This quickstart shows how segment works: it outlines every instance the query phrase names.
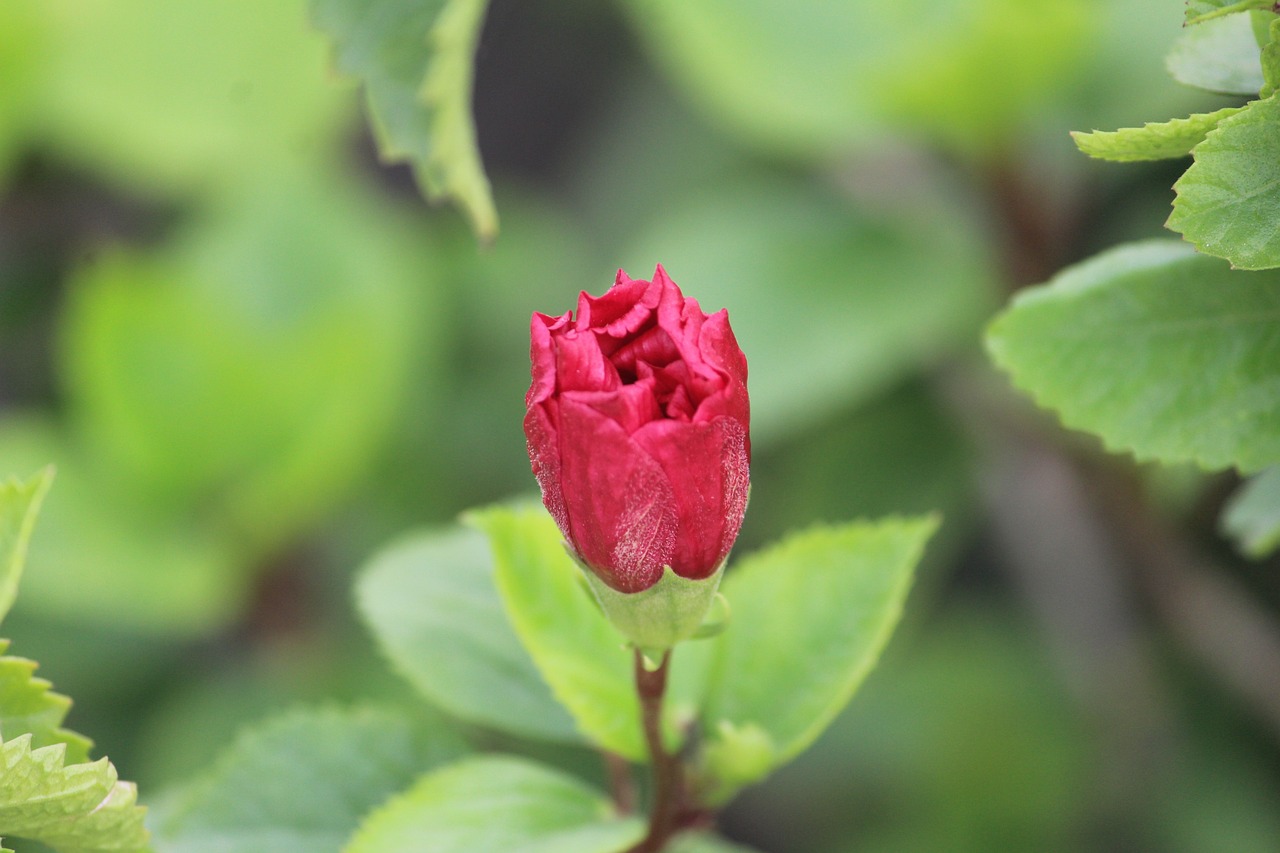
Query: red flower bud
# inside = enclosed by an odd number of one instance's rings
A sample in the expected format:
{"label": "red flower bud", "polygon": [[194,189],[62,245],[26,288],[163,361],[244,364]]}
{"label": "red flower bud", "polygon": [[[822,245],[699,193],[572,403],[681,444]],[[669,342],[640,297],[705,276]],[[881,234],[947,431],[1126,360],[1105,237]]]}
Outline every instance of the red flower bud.
{"label": "red flower bud", "polygon": [[747,503],[750,451],[746,361],[723,310],[707,316],[694,299],[686,298],[659,265],[652,281],[633,280],[620,270],[613,287],[600,298],[580,293],[576,320],[570,311],[557,318],[534,313],[531,325],[532,384],[526,396],[525,430],[532,467],[542,489],[543,501],[581,562],[612,588],[628,594],[648,589],[662,577],[665,565],[686,579],[704,579],[716,573],[737,537]]}

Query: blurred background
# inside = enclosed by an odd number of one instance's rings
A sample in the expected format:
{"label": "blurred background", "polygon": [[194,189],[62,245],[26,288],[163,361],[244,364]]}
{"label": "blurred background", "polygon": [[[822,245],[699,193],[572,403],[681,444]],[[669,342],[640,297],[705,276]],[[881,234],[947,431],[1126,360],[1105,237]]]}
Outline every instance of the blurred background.
{"label": "blurred background", "polygon": [[0,474],[28,475],[51,460],[59,467],[6,636],[77,704],[70,717],[148,797],[202,769],[239,726],[292,703],[404,695],[352,611],[352,574],[379,545],[412,528],[448,524],[463,508],[534,491],[521,433],[530,312],[562,313],[581,291],[603,292],[619,266],[646,278],[658,262],[709,311],[727,307],[750,364],[754,422],[753,498],[738,552],[817,521],[941,509],[946,515],[884,662],[822,742],[768,783],[745,793],[723,817],[728,835],[774,853],[894,853],[910,851],[1273,851],[1280,848],[1280,589],[1275,563],[1240,559],[1215,521],[1235,477],[1134,466],[1030,407],[985,362],[980,329],[1013,291],[1122,240],[1160,235],[1180,165],[1097,165],[1076,152],[1066,131],[1132,125],[1228,104],[1172,83],[1162,65],[1182,21],[1179,0],[942,0],[927,5],[823,0],[492,0],[478,50],[474,100],[479,142],[503,224],[496,242],[481,246],[458,211],[424,204],[407,166],[380,164],[354,83],[340,78],[302,0],[5,0],[0,5]]}

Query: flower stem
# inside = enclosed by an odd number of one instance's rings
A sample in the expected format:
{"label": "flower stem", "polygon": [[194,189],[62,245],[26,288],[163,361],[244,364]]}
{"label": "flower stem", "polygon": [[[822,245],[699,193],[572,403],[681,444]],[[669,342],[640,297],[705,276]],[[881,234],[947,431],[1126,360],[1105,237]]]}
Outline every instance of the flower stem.
{"label": "flower stem", "polygon": [[667,649],[656,669],[651,670],[647,667],[643,653],[636,648],[634,659],[635,680],[641,707],[643,729],[650,755],[653,777],[653,797],[648,833],[629,853],[658,853],[678,828],[678,819],[687,794],[682,763],[679,755],[668,751],[662,738],[662,706],[666,690],[668,670],[671,652]]}

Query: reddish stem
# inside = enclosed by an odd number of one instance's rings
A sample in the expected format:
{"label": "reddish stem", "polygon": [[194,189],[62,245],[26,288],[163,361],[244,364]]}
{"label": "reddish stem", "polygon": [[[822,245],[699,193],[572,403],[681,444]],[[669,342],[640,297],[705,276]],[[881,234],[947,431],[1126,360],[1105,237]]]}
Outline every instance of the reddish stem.
{"label": "reddish stem", "polygon": [[666,690],[670,651],[665,652],[657,669],[648,670],[643,654],[637,649],[634,656],[634,674],[641,707],[644,734],[650,755],[653,777],[653,800],[648,833],[629,853],[658,853],[678,828],[680,814],[687,796],[682,764],[679,755],[668,751],[662,738],[662,705]]}

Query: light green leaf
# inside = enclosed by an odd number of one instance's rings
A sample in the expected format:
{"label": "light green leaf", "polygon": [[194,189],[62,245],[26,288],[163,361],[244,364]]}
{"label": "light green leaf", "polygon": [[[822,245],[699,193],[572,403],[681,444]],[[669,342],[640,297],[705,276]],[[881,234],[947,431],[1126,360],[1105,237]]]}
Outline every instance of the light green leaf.
{"label": "light green leaf", "polygon": [[1242,111],[1245,107],[1232,107],[1205,114],[1195,114],[1187,118],[1145,124],[1142,128],[1124,128],[1114,131],[1072,132],[1072,136],[1078,148],[1084,153],[1095,158],[1119,162],[1159,160],[1186,156],[1224,119]]}
{"label": "light green leaf", "polygon": [[494,559],[484,535],[474,529],[459,529],[413,535],[375,555],[362,571],[355,589],[360,611],[393,665],[429,700],[462,719],[519,735],[561,741],[580,741],[571,717],[555,699],[510,625],[494,582]]}
{"label": "light green leaf", "polygon": [[1243,553],[1254,558],[1261,558],[1280,548],[1280,467],[1273,467],[1252,478],[1232,496],[1223,513],[1221,523],[1222,531],[1232,538]]}
{"label": "light green leaf", "polygon": [[936,0],[924,15],[912,4],[885,2],[827,2],[779,3],[774,0],[630,0],[625,5],[647,48],[701,111],[729,126],[739,137],[775,152],[805,158],[831,157],[892,127],[918,131],[951,147],[973,152],[1001,141],[1086,54],[1097,5],[1077,0]]}
{"label": "light green leaf", "polygon": [[1201,25],[1206,22],[1239,12],[1265,8],[1272,5],[1272,0],[1186,0],[1185,23],[1189,25]]}
{"label": "light green leaf", "polygon": [[106,253],[75,277],[63,321],[63,359],[74,420],[107,482],[138,494],[156,517],[187,520],[197,512],[212,516],[213,526],[230,529],[252,558],[279,547],[332,506],[366,471],[403,402],[417,307],[410,301],[423,292],[420,240],[413,240],[410,226],[355,187],[306,181],[278,173],[256,185],[229,188],[224,203],[188,225],[160,250]]}
{"label": "light green leaf", "polygon": [[335,84],[328,69],[324,37],[305,26],[305,0],[191,0],[158,4],[148,0],[40,0],[48,53],[43,62],[37,130],[61,159],[88,166],[126,185],[134,195],[161,194],[170,199],[203,196],[250,173],[298,167],[310,171],[336,168],[351,116],[350,96]]}
{"label": "light green leaf", "polygon": [[[859,208],[803,184],[757,180],[698,191],[694,197],[664,199],[658,215],[624,256],[625,267],[633,276],[648,277],[658,262],[709,312],[727,306],[736,337],[751,360],[752,440],[764,445],[882,391],[971,338],[991,309],[996,273],[982,235],[966,225],[964,210],[934,195],[898,196]],[[780,299],[778,287],[786,285],[786,299]]]}
{"label": "light green leaf", "polygon": [[57,484],[42,507],[39,534],[33,539],[18,609],[84,624],[119,626],[148,635],[191,635],[207,631],[236,615],[247,589],[247,575],[235,565],[227,544],[184,520],[167,523],[148,508],[138,506],[113,482],[100,482],[88,472],[80,454],[74,453],[53,424],[44,418],[15,413],[0,419],[0,456],[26,469],[55,460],[58,470]]}
{"label": "light green leaf", "polygon": [[1264,83],[1259,61],[1259,47],[1254,35],[1251,19],[1249,15],[1233,15],[1184,29],[1166,59],[1166,66],[1170,74],[1181,83],[1224,94],[1255,95]]}
{"label": "light green leaf", "polygon": [[1251,270],[1280,267],[1280,229],[1274,228],[1280,214],[1280,94],[1252,103],[1243,111],[1222,121],[1195,149],[1195,162],[1173,186],[1177,194],[1167,226],[1181,234],[1203,252],[1229,260],[1234,267]]}
{"label": "light green leaf", "polygon": [[487,851],[510,853],[618,853],[643,837],[644,825],[636,819],[619,819],[603,796],[575,779],[523,759],[493,756],[468,759],[425,776],[415,786],[373,814],[360,829],[343,853],[477,853]]}
{"label": "light green leaf", "polygon": [[1040,405],[1057,410],[1065,426],[1097,433],[1111,450],[1132,452],[1139,461],[1194,462],[1209,470],[1233,466],[1253,472],[1280,460],[1280,273],[1234,273],[1222,261],[1194,254],[1190,247],[1164,240],[1118,247],[1061,273],[1047,285],[1021,292],[989,328],[986,341],[994,361],[1011,375],[1014,385],[1032,394]]}
{"label": "light green leaf", "polygon": [[640,725],[640,712],[633,679],[633,656],[624,639],[605,619],[580,576],[581,571],[565,550],[561,533],[542,506],[532,505],[516,508],[495,507],[470,513],[469,518],[488,535],[495,559],[497,585],[512,625],[558,699],[569,709],[583,734],[599,745],[634,760],[643,760],[647,754]]}
{"label": "light green leaf", "polygon": [[53,468],[46,468],[24,482],[13,478],[0,482],[0,622],[5,617],[15,600],[37,514],[52,481]]}
{"label": "light green leaf", "polygon": [[939,522],[936,516],[814,528],[749,557],[730,570],[722,588],[733,610],[733,620],[719,642],[703,717],[706,724],[708,773],[720,784],[719,796],[724,797],[740,786],[754,781],[808,747],[848,702],[874,664],[900,616],[914,570]]}
{"label": "light green leaf", "polygon": [[753,849],[729,842],[716,836],[704,833],[688,833],[677,836],[665,849],[665,853],[753,853]]}
{"label": "light green leaf", "polygon": [[384,158],[411,162],[423,191],[431,198],[453,198],[466,212],[477,235],[488,241],[497,235],[498,222],[488,180],[481,164],[471,112],[474,52],[488,0],[311,0],[314,20],[335,42],[338,69],[359,78],[364,84],[372,124]]}
{"label": "light green leaf", "polygon": [[85,737],[60,727],[72,703],[69,698],[51,691],[49,682],[34,675],[38,665],[30,660],[2,655],[8,649],[8,641],[0,639],[0,742],[11,741],[22,735],[30,735],[32,748],[39,748],[56,744],[65,744],[65,761],[69,764],[86,763],[92,742]]}
{"label": "light green leaf", "polygon": [[1266,30],[1267,37],[1265,43],[1261,50],[1260,66],[1263,80],[1263,84],[1259,92],[1261,98],[1269,98],[1280,86],[1280,17],[1273,15],[1267,15],[1272,19]]}
{"label": "light green leaf", "polygon": [[135,805],[137,789],[130,783],[118,781],[116,770],[105,758],[91,764],[64,765],[65,747],[61,744],[32,750],[30,735],[0,744],[0,826],[6,834],[32,839],[56,849],[60,853],[137,853],[146,847],[148,836],[143,824],[145,810]]}
{"label": "light green leaf", "polygon": [[385,708],[294,711],[243,734],[204,778],[180,792],[156,822],[157,848],[170,853],[337,853],[356,829],[363,816],[409,785],[423,771],[460,757],[465,751],[457,735],[444,728],[419,732],[403,714]]}

